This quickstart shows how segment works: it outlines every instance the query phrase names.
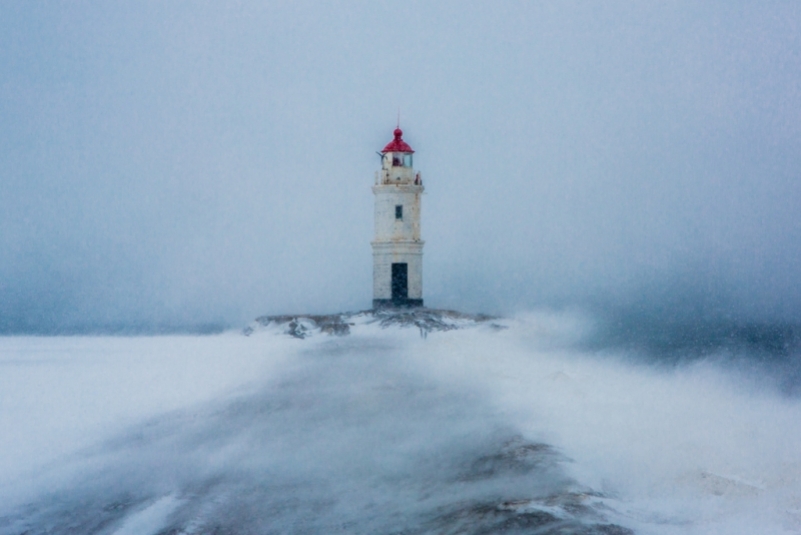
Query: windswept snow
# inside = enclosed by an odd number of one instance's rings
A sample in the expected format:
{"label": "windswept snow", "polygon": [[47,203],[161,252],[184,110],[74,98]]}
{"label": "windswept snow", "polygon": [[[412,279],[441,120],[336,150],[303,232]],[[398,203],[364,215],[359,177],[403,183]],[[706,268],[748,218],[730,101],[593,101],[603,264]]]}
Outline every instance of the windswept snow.
{"label": "windswept snow", "polygon": [[634,363],[630,355],[588,352],[580,342],[592,331],[591,321],[579,316],[545,313],[498,319],[420,310],[414,311],[260,318],[246,332],[202,337],[109,338],[0,338],[3,396],[0,534],[40,533],[155,534],[267,533],[656,533],[798,533],[801,529],[800,401],[748,382],[707,361],[669,369]]}

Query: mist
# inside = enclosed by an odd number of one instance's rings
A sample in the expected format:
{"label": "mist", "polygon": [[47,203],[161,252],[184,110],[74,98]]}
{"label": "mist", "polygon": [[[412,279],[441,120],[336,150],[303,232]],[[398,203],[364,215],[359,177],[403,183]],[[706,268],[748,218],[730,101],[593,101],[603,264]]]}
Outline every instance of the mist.
{"label": "mist", "polygon": [[549,3],[367,3],[243,2],[222,5],[213,2],[105,4],[93,2],[7,3],[0,10],[0,331],[43,332],[218,330],[264,313],[356,311],[370,304],[373,172],[379,167],[375,152],[389,140],[398,117],[426,183],[422,220],[426,304],[499,314],[543,306],[656,311],[748,321],[798,321],[800,308],[801,191],[800,8],[793,2]]}

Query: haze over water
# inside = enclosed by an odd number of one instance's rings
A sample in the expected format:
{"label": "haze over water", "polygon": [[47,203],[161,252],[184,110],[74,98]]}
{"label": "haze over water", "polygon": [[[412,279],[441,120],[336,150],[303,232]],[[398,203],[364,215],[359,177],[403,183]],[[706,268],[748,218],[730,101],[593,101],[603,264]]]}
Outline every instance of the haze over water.
{"label": "haze over water", "polygon": [[425,299],[434,306],[499,313],[545,306],[599,307],[605,311],[769,321],[799,321],[800,218],[799,8],[795,2],[684,2],[631,4],[627,2],[430,3],[426,2],[318,4],[300,2],[103,5],[89,2],[48,4],[8,3],[0,7],[0,251],[0,328],[5,332],[204,330],[241,325],[262,313],[358,311],[370,304],[373,172],[380,166],[375,152],[390,140],[397,114],[427,185],[421,224],[425,247]]}

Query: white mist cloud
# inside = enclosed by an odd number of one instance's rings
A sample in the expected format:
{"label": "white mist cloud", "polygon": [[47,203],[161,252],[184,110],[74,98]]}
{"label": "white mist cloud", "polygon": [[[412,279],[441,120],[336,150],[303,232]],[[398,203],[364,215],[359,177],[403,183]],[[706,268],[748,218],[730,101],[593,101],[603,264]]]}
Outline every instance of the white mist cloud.
{"label": "white mist cloud", "polygon": [[444,333],[409,351],[409,357],[435,373],[438,380],[480,393],[526,436],[555,445],[574,462],[566,464],[570,474],[585,484],[616,498],[613,506],[627,519],[626,525],[644,533],[736,533],[793,531],[801,524],[797,508],[801,477],[801,459],[797,454],[799,400],[785,398],[761,381],[761,372],[752,368],[748,377],[705,360],[676,368],[656,368],[636,361],[642,357],[621,352],[617,354],[594,354],[572,349],[564,333],[572,331],[577,340],[589,333],[584,320],[541,315],[524,315],[512,322],[512,329],[489,336],[478,332]]}

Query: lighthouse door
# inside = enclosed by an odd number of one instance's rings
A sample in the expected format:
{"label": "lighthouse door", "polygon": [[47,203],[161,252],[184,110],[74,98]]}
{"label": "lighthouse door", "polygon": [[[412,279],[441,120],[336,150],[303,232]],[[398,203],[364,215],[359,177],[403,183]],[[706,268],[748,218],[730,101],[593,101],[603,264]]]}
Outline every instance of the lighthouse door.
{"label": "lighthouse door", "polygon": [[402,302],[408,299],[408,263],[392,263],[392,301],[396,303]]}

